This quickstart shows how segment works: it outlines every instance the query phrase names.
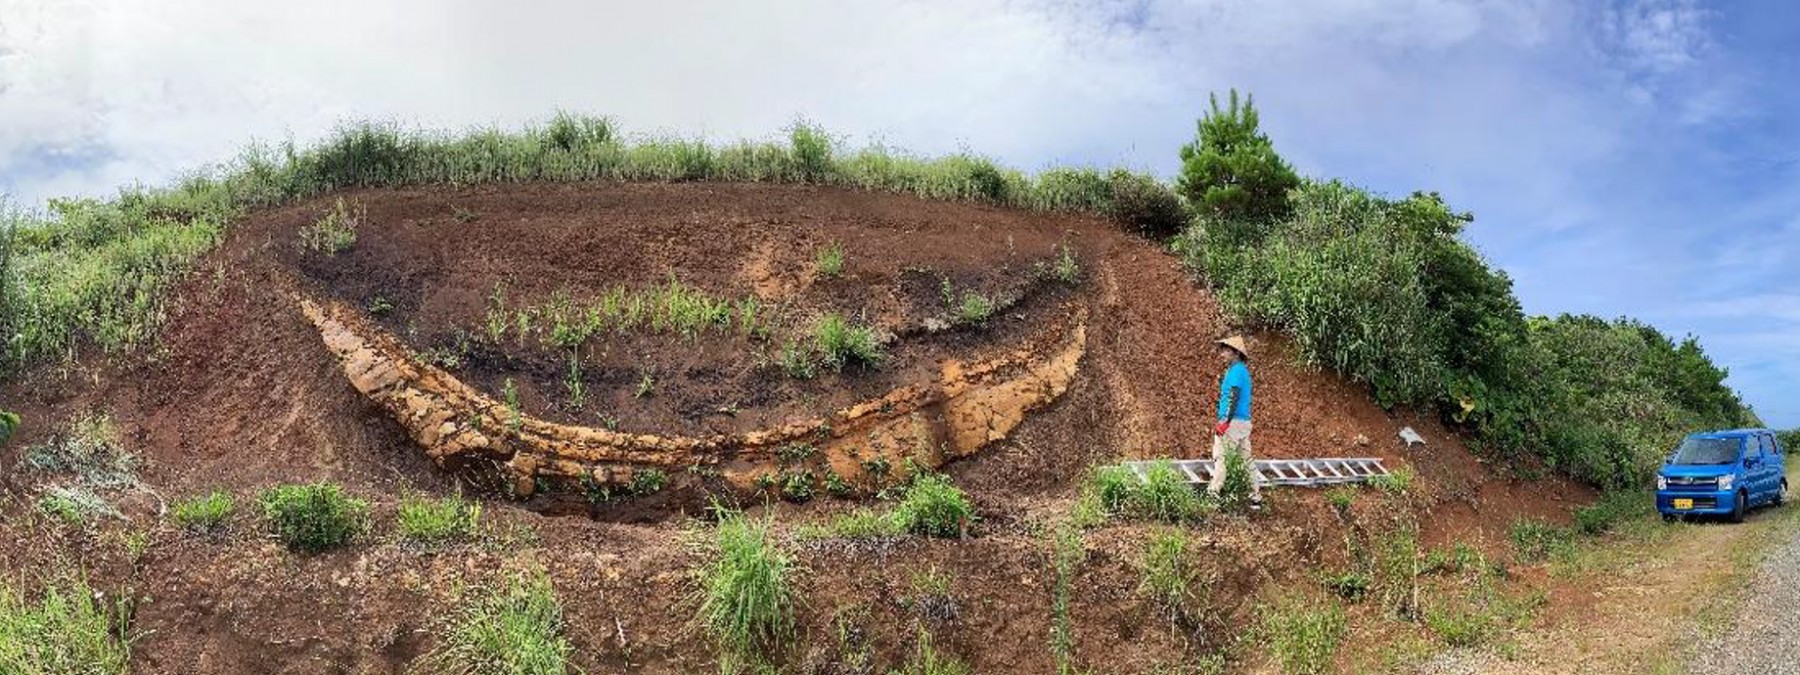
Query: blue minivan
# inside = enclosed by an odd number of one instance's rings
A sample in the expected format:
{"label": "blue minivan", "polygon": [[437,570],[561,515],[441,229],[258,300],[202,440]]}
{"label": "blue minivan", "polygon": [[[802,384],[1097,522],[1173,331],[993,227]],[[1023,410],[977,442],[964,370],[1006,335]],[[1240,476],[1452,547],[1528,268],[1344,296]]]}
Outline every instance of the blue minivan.
{"label": "blue minivan", "polygon": [[1656,505],[1666,521],[1692,515],[1727,515],[1732,522],[1741,522],[1749,509],[1766,503],[1778,506],[1785,502],[1788,485],[1785,472],[1785,453],[1774,432],[1764,429],[1741,429],[1692,434],[1683,440],[1665,462],[1657,477]]}

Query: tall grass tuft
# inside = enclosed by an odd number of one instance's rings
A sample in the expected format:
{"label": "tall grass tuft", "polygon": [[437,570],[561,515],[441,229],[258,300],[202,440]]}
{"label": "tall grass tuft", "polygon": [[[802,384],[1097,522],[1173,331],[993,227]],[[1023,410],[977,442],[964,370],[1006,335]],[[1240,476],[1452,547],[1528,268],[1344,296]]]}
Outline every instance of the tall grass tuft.
{"label": "tall grass tuft", "polygon": [[430,549],[473,538],[480,521],[481,507],[478,503],[454,496],[437,499],[431,499],[420,496],[409,496],[403,498],[397,509],[397,525],[399,533],[405,542],[416,547]]}
{"label": "tall grass tuft", "polygon": [[193,498],[177,503],[172,511],[172,516],[176,524],[186,530],[199,534],[213,534],[222,530],[226,522],[235,510],[235,504],[230,494],[220,491],[214,491],[205,495]]}
{"label": "tall grass tuft", "polygon": [[568,659],[574,648],[567,637],[562,607],[547,573],[539,571],[529,575],[521,574],[509,579],[503,587],[466,603],[438,629],[438,645],[408,671],[413,673],[439,675],[561,675],[569,671]]}
{"label": "tall grass tuft", "polygon": [[732,673],[764,663],[769,655],[781,649],[794,632],[796,597],[792,584],[798,568],[792,558],[778,547],[770,536],[768,523],[755,521],[741,514],[730,514],[718,523],[707,557],[695,572],[699,588],[699,607],[695,622],[718,643],[721,649],[721,671]]}
{"label": "tall grass tuft", "polygon": [[815,346],[827,365],[835,370],[842,370],[845,366],[858,363],[869,366],[878,365],[884,358],[883,350],[873,328],[855,323],[836,313],[823,316],[814,326],[813,337]]}
{"label": "tall grass tuft", "polygon": [[937,537],[958,537],[963,535],[975,519],[973,506],[965,494],[945,477],[937,474],[926,474],[917,477],[908,488],[894,511],[894,516],[907,531]]}
{"label": "tall grass tuft", "polygon": [[1342,608],[1332,600],[1321,603],[1296,596],[1284,598],[1277,605],[1261,607],[1262,621],[1258,628],[1259,634],[1283,672],[1292,675],[1318,675],[1328,670],[1346,629],[1346,617]]}
{"label": "tall grass tuft", "polygon": [[12,675],[123,675],[129,667],[130,643],[125,634],[124,623],[130,613],[128,604],[122,598],[110,607],[81,577],[48,584],[38,602],[32,602],[20,589],[0,579],[0,672]]}

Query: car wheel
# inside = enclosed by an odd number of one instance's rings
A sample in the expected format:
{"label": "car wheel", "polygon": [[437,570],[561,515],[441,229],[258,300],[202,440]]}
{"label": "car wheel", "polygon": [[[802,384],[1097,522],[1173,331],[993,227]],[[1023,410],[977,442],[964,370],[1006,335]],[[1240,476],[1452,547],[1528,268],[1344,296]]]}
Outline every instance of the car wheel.
{"label": "car wheel", "polygon": [[1730,522],[1735,523],[1740,523],[1744,522],[1746,513],[1748,509],[1748,502],[1747,493],[1741,491],[1737,493],[1733,510],[1730,515]]}
{"label": "car wheel", "polygon": [[1772,502],[1774,506],[1779,507],[1785,504],[1786,498],[1786,494],[1788,490],[1788,483],[1786,479],[1782,479],[1779,488],[1774,497]]}

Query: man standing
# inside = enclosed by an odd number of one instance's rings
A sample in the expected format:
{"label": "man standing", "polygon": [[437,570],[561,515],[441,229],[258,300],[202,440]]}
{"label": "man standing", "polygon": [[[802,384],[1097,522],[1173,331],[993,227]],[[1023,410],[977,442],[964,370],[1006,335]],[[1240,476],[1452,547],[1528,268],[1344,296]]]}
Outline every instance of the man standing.
{"label": "man standing", "polygon": [[[1215,467],[1208,490],[1217,497],[1224,482],[1226,454],[1232,449],[1240,454],[1246,463],[1251,461],[1251,430],[1252,383],[1247,363],[1248,355],[1246,341],[1242,336],[1233,336],[1217,341],[1220,354],[1226,359],[1229,365],[1221,381],[1214,440],[1212,452]],[[1252,507],[1260,506],[1262,501],[1259,483],[1251,476]]]}

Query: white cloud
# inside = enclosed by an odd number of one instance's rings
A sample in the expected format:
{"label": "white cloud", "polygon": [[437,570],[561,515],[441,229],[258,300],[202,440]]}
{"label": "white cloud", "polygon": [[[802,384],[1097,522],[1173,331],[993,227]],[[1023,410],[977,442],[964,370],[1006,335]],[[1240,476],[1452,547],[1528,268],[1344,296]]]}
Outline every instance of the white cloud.
{"label": "white cloud", "polygon": [[1603,15],[1604,38],[1615,50],[1622,63],[1633,69],[1654,74],[1668,74],[1693,64],[1713,45],[1707,25],[1711,14],[1694,0],[1623,0],[1608,8]]}

